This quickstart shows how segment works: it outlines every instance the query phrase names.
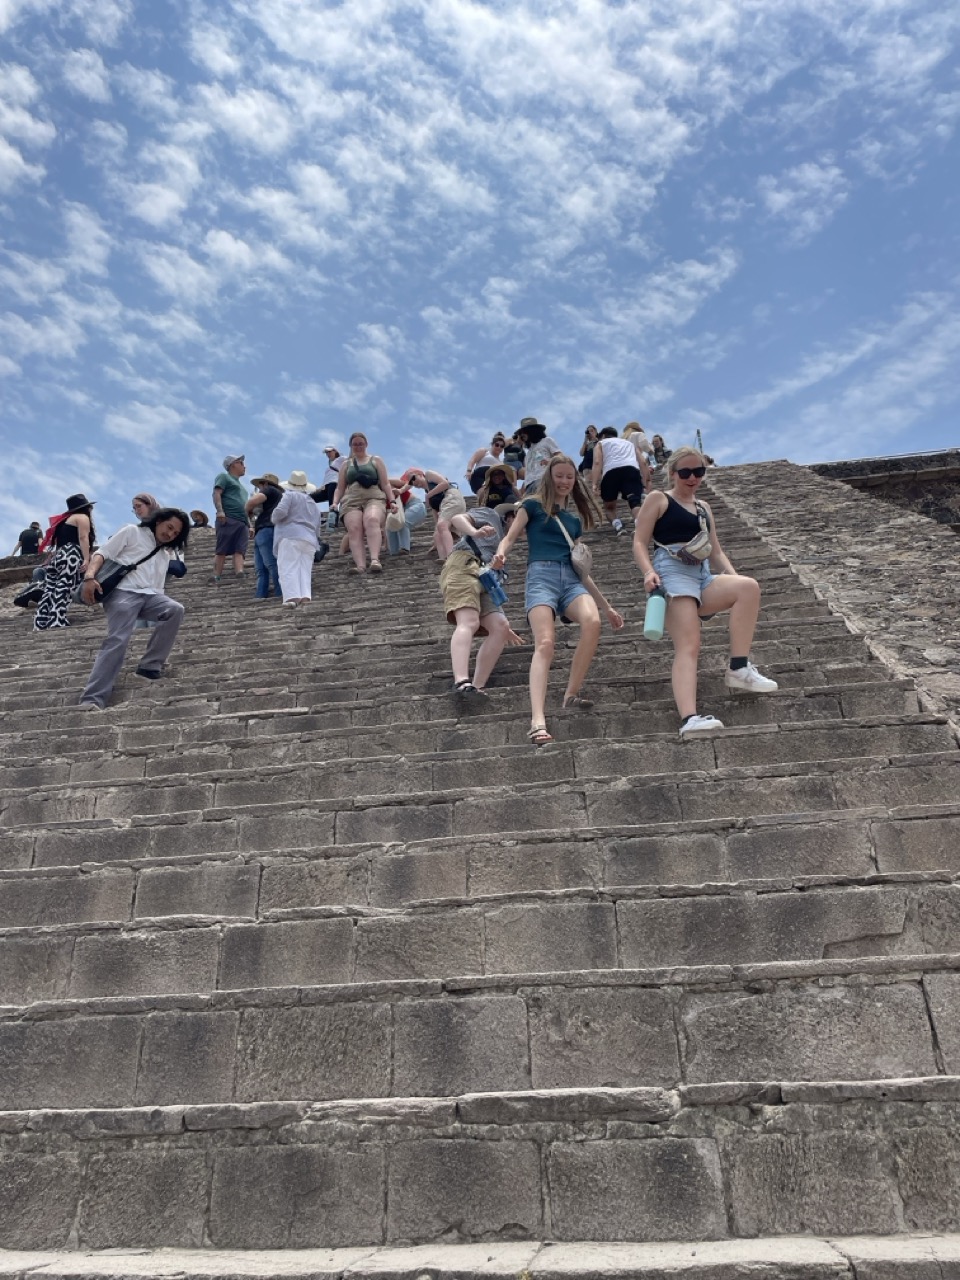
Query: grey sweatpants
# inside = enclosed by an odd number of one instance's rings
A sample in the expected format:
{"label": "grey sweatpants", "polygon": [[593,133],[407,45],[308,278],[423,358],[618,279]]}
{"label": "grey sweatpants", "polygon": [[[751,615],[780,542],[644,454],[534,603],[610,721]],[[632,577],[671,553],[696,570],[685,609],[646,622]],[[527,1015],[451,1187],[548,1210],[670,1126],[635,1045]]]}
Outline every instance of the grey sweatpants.
{"label": "grey sweatpants", "polygon": [[143,594],[118,588],[104,602],[104,611],[107,617],[108,631],[80,700],[104,706],[111,693],[123,663],[129,642],[139,618],[157,623],[150,635],[150,639],[139,665],[143,669],[159,671],[172,650],[185,610],[181,604],[161,593]]}

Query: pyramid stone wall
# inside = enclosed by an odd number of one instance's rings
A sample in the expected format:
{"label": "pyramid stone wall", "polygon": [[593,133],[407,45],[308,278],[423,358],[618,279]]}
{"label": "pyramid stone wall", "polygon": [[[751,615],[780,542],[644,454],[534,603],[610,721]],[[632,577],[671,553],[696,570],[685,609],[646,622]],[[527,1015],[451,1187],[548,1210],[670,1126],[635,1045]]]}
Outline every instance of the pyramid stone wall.
{"label": "pyramid stone wall", "polygon": [[[201,563],[175,588],[188,610],[168,677],[154,686],[126,674],[112,706],[97,716],[74,706],[104,629],[101,616],[83,612],[68,634],[34,636],[25,617],[4,616],[0,785],[0,1247],[8,1250],[333,1249],[520,1241],[729,1242],[810,1234],[880,1238],[957,1230],[960,1213],[960,797],[951,640],[938,615],[916,613],[956,568],[918,576],[916,552],[939,553],[949,533],[918,517],[872,525],[860,494],[786,463],[712,471],[711,495],[730,558],[765,589],[753,657],[781,683],[777,695],[742,698],[724,691],[725,623],[705,623],[701,703],[729,726],[724,736],[680,744],[669,686],[670,648],[641,639],[641,585],[623,540],[592,534],[601,585],[629,617],[623,633],[605,633],[590,681],[597,710],[564,716],[557,705],[574,638],[561,634],[548,719],[558,743],[540,752],[525,743],[528,649],[505,653],[485,703],[459,707],[449,693],[449,637],[422,531],[413,556],[360,583],[330,559],[315,572],[316,603],[296,613],[253,601],[248,585],[208,586]],[[890,578],[905,602],[895,615],[865,588]],[[521,617],[522,555],[507,611]],[[816,1275],[853,1274],[830,1259]]]}

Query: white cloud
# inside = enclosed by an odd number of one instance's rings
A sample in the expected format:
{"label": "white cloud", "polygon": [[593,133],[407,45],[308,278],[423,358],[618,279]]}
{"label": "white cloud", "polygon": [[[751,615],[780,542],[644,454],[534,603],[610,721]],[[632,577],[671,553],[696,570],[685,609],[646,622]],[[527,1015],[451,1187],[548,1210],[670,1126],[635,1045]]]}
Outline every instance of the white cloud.
{"label": "white cloud", "polygon": [[24,182],[39,182],[45,171],[43,166],[32,164],[26,161],[20,151],[5,139],[0,136],[0,193],[7,193],[12,191]]}
{"label": "white cloud", "polygon": [[294,132],[294,121],[287,107],[275,96],[257,88],[240,89],[233,95],[219,84],[211,86],[201,86],[198,92],[198,101],[205,115],[212,120],[235,142],[256,151],[268,154],[280,153],[286,149]]}
{"label": "white cloud", "polygon": [[111,238],[104,228],[99,215],[84,204],[70,203],[63,209],[69,250],[67,261],[73,271],[83,274],[103,276],[108,273],[108,261],[113,248]]}
{"label": "white cloud", "polygon": [[164,437],[179,431],[183,421],[180,413],[167,405],[146,404],[134,399],[121,409],[107,414],[104,425],[106,431],[113,436],[141,446],[148,452],[154,453],[162,446]]}
{"label": "white cloud", "polygon": [[798,247],[809,242],[832,218],[849,197],[851,186],[840,168],[830,160],[818,162],[805,162],[786,171],[778,176],[764,175],[758,180],[758,191],[762,204],[770,216],[785,223],[789,242]]}
{"label": "white cloud", "polygon": [[242,69],[244,60],[234,52],[230,33],[221,28],[206,23],[195,27],[190,31],[189,44],[191,54],[195,61],[206,68],[217,78],[237,75]]}
{"label": "white cloud", "polygon": [[175,245],[159,243],[144,243],[139,246],[140,259],[146,271],[161,291],[188,304],[208,302],[216,295],[217,279],[215,273],[198,262],[185,250]]}
{"label": "white cloud", "polygon": [[93,49],[79,49],[69,51],[64,57],[62,67],[63,80],[73,91],[93,102],[106,103],[111,100],[108,71],[100,55]]}
{"label": "white cloud", "polygon": [[290,442],[301,434],[307,424],[307,420],[304,415],[282,407],[270,406],[260,416],[262,421],[286,443]]}

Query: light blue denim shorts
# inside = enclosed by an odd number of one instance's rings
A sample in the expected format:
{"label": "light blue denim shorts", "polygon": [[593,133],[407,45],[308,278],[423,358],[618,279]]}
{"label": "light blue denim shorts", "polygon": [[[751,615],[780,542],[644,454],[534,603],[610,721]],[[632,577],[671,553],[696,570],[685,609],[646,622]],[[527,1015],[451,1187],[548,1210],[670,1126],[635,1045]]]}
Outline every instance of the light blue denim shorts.
{"label": "light blue denim shorts", "polygon": [[564,614],[572,601],[578,597],[589,593],[574,570],[570,562],[544,561],[528,562],[525,589],[525,606],[527,614],[536,606],[547,605],[559,616]]}
{"label": "light blue denim shorts", "polygon": [[715,578],[710,570],[709,559],[692,566],[685,565],[658,546],[654,552],[652,563],[668,598],[679,596],[687,596],[695,598],[699,604],[702,598],[702,593]]}

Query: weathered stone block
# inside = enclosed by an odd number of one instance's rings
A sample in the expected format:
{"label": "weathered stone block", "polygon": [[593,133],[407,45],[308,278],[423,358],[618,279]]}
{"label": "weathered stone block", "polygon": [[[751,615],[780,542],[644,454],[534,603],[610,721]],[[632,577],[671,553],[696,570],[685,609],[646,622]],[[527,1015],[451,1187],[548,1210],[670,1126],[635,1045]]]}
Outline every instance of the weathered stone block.
{"label": "weathered stone block", "polygon": [[258,1148],[219,1152],[215,1158],[210,1214],[210,1238],[214,1247],[244,1249],[323,1247],[380,1243],[383,1231],[383,1156],[377,1149],[311,1148]]}
{"label": "weathered stone block", "polygon": [[454,828],[457,833],[466,835],[515,830],[577,830],[587,825],[584,797],[576,792],[548,791],[536,794],[523,794],[511,797],[480,796],[456,802],[454,814]]}
{"label": "weathered stone block", "polygon": [[207,865],[198,867],[166,868],[143,871],[138,879],[135,910],[135,916],[153,918],[175,915],[256,916],[260,867],[248,865]]}
{"label": "weathered stone block", "polygon": [[350,921],[343,919],[287,921],[261,925],[240,925],[227,927],[223,937],[220,985],[223,989],[336,983],[350,981],[351,972],[352,927]]}
{"label": "weathered stone block", "polygon": [[529,1012],[533,1083],[536,1088],[655,1085],[674,1086],[681,1077],[672,1009],[664,992],[649,989],[621,988],[572,990],[532,988],[526,993]]}
{"label": "weathered stone block", "polygon": [[339,905],[364,905],[367,901],[368,860],[366,856],[352,857],[330,857],[314,861],[267,866],[263,869],[260,893],[261,911],[316,906]]}
{"label": "weathered stone block", "polygon": [[471,846],[469,852],[469,884],[471,894],[516,893],[528,890],[559,889],[581,886],[599,886],[603,883],[600,851],[595,841],[566,839],[535,841],[501,841],[491,838]]}
{"label": "weathered stone block", "polygon": [[681,1007],[686,1043],[686,1077],[688,1084],[725,1080],[791,1080],[868,1079],[936,1074],[937,1069],[923,997],[918,984],[905,982],[897,985],[778,988],[769,993],[736,993],[687,996]]}
{"label": "weathered stone block", "polygon": [[720,1165],[715,1144],[709,1140],[657,1138],[645,1140],[607,1140],[571,1143],[557,1142],[550,1147],[549,1174],[553,1229],[557,1239],[628,1240],[715,1239],[727,1233]]}
{"label": "weathered stone block", "polygon": [[242,816],[239,822],[239,848],[251,852],[317,848],[333,843],[335,815],[331,812],[318,812],[313,809],[279,814]]}
{"label": "weathered stone block", "polygon": [[534,1143],[522,1141],[478,1142],[457,1139],[445,1140],[423,1139],[398,1144],[390,1156],[387,1240],[464,1240],[497,1238],[535,1238],[543,1229],[541,1205],[539,1150]]}
{"label": "weathered stone block", "polygon": [[896,1133],[892,1138],[896,1159],[897,1187],[902,1202],[905,1225],[910,1230],[956,1232],[960,1217],[960,1150],[956,1126],[944,1115],[942,1124],[936,1122],[941,1118],[930,1115],[926,1123]]}
{"label": "weathered stone block", "polygon": [[92,1156],[88,1169],[88,1193],[84,1197],[80,1215],[79,1238],[82,1247],[99,1249],[127,1246],[149,1247],[174,1246],[196,1248],[202,1244],[207,1179],[205,1154],[201,1151],[135,1151]]}
{"label": "weathered stone block", "polygon": [[143,1042],[137,1088],[137,1105],[173,1105],[179,1103],[195,1104],[231,1101],[233,1096],[239,1014],[231,1012],[211,1013],[177,1012],[150,1015],[144,1021]]}
{"label": "weathered stone block", "polygon": [[418,851],[377,856],[370,865],[370,903],[379,906],[398,906],[412,901],[441,898],[465,897],[467,892],[466,858],[461,850],[445,849],[438,851]]}
{"label": "weathered stone block", "polygon": [[45,1107],[67,1108],[128,1105],[134,1096],[141,1022],[135,1017],[100,1018],[92,1017],[44,1022],[0,1024],[0,1092],[5,1110]]}
{"label": "weathered stone block", "polygon": [[128,871],[108,874],[49,876],[0,880],[0,927],[128,919],[133,894],[134,874]]}
{"label": "weathered stone block", "polygon": [[933,817],[909,820],[875,821],[873,829],[879,869],[884,872],[940,870],[960,871],[960,815],[945,817]]}
{"label": "weathered stone block", "polygon": [[12,1250],[65,1248],[75,1219],[81,1188],[81,1164],[78,1156],[65,1152],[49,1155],[0,1153],[0,1247]]}
{"label": "weathered stone block", "polygon": [[895,1228],[895,1205],[873,1134],[843,1131],[824,1133],[735,1134],[723,1143],[723,1161],[727,1176],[735,1235],[749,1236],[807,1232],[848,1234],[887,1233]]}
{"label": "weathered stone block", "polygon": [[528,1089],[531,1080],[527,1038],[526,1006],[521,999],[511,996],[490,998],[412,1001],[397,1005],[395,1010],[394,1093],[415,1096],[448,1096],[469,1092]]}
{"label": "weathered stone block", "polygon": [[615,908],[609,903],[540,903],[512,904],[485,912],[486,949],[485,964],[486,972],[503,973],[541,972],[567,970],[616,968],[618,963]]}
{"label": "weathered stone block", "polygon": [[343,810],[336,815],[336,844],[397,841],[410,842],[454,835],[451,805],[446,802],[427,805],[379,806],[356,810]]}
{"label": "weathered stone block", "polygon": [[285,1009],[250,1009],[243,1012],[239,1038],[236,1095],[238,1101],[301,1099],[321,1100],[348,1097],[379,1097],[389,1093],[390,1069],[390,1010],[388,1006],[360,1003]]}
{"label": "weathered stone block", "polygon": [[926,991],[935,1032],[943,1060],[945,1073],[955,1075],[960,1074],[960,973],[934,973],[925,975],[923,984]]}
{"label": "weathered stone block", "polygon": [[808,875],[867,875],[874,871],[866,823],[842,824],[835,821],[807,825],[791,824],[772,827],[764,826],[730,834],[727,841],[727,877],[731,880],[789,877]]}
{"label": "weathered stone block", "polygon": [[626,885],[701,884],[725,879],[723,871],[724,841],[720,835],[690,833],[679,836],[624,837],[613,840],[609,844],[603,875],[606,886]]}
{"label": "weathered stone block", "polygon": [[806,810],[825,810],[836,808],[832,775],[801,775],[783,777],[739,778],[735,780],[715,782],[679,783],[679,795],[683,819],[701,820],[725,816],[756,816],[798,812]]}
{"label": "weathered stone block", "polygon": [[218,930],[212,929],[182,929],[184,930],[117,934],[96,934],[78,938],[75,945],[70,990],[73,997],[159,994],[208,991],[215,988],[220,943]]}
{"label": "weathered stone block", "polygon": [[70,961],[73,944],[73,938],[40,937],[32,938],[20,937],[0,939],[0,1003],[15,1004],[26,1004],[36,1001],[56,999],[66,995],[69,979]]}
{"label": "weathered stone block", "polygon": [[360,919],[357,928],[356,978],[363,981],[397,978],[435,977],[482,973],[482,920],[479,911],[420,913],[402,918]]}

